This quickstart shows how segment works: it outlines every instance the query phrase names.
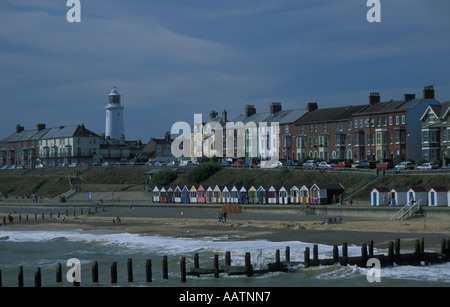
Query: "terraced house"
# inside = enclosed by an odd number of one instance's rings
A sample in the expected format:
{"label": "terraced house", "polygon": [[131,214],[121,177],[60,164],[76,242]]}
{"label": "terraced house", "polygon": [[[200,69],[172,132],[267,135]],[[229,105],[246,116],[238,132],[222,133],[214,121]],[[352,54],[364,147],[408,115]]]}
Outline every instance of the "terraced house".
{"label": "terraced house", "polygon": [[421,126],[421,135],[422,155],[424,159],[431,161],[441,161],[443,166],[450,162],[450,100],[439,105],[437,104],[429,105],[421,117],[422,128]]}
{"label": "terraced house", "polygon": [[79,163],[90,163],[100,161],[100,137],[92,131],[86,129],[84,125],[61,126],[53,128],[46,128],[46,124],[38,124],[35,130],[25,130],[23,126],[17,124],[15,133],[0,141],[0,151],[1,165],[29,167],[33,167],[39,164],[46,166],[53,166],[62,164]]}

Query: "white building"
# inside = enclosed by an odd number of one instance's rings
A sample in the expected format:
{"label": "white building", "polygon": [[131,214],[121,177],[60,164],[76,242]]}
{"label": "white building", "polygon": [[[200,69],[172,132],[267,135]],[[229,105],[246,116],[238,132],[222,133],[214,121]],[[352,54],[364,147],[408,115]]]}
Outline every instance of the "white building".
{"label": "white building", "polygon": [[121,96],[117,90],[115,86],[111,91],[111,92],[108,96],[108,102],[105,107],[106,111],[105,139],[118,140],[124,140],[125,138],[123,113],[124,107],[121,103]]}

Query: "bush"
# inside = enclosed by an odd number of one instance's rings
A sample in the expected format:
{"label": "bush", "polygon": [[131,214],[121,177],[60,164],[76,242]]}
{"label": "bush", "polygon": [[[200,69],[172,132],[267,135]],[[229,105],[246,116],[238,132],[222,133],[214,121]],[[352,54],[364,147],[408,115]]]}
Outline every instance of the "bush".
{"label": "bush", "polygon": [[197,166],[191,169],[187,175],[188,180],[193,183],[197,184],[205,180],[216,172],[222,169],[222,166],[218,164],[214,163],[203,163],[205,164],[200,164]]}
{"label": "bush", "polygon": [[168,185],[177,178],[177,174],[171,169],[165,169],[153,175],[151,180],[150,183],[150,188],[152,189],[156,186],[163,186]]}

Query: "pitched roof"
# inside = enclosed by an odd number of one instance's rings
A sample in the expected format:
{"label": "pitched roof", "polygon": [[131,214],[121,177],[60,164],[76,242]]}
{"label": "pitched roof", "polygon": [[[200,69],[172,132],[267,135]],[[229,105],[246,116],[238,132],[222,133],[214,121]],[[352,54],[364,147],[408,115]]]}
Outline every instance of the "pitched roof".
{"label": "pitched roof", "polygon": [[330,122],[331,121],[338,121],[351,119],[352,115],[353,114],[363,110],[368,106],[366,105],[359,105],[357,106],[350,106],[338,107],[319,109],[313,111],[306,114],[295,122],[297,124],[295,125],[314,123],[322,122],[326,121]]}

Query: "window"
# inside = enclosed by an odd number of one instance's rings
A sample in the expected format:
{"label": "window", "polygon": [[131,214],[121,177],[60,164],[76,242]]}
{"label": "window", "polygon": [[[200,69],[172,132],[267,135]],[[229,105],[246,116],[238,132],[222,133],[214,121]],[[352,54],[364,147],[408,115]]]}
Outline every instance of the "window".
{"label": "window", "polygon": [[354,143],[355,141],[354,145],[356,146],[359,146],[359,136],[357,135],[354,136]]}
{"label": "window", "polygon": [[289,127],[287,124],[285,127],[285,133],[288,134],[289,132]]}
{"label": "window", "polygon": [[375,125],[375,120],[373,117],[371,120],[371,126],[374,127]]}
{"label": "window", "polygon": [[369,127],[369,119],[366,119],[365,122],[365,126],[368,127]]}
{"label": "window", "polygon": [[434,123],[435,121],[435,115],[433,114],[429,114],[428,119],[429,123]]}
{"label": "window", "polygon": [[363,128],[363,121],[364,120],[360,119],[360,128]]}
{"label": "window", "polygon": [[355,120],[354,123],[354,128],[357,129],[358,127],[358,120]]}
{"label": "window", "polygon": [[312,141],[313,141],[311,136],[309,139],[309,147],[312,147]]}
{"label": "window", "polygon": [[377,118],[377,126],[381,126],[381,118]]}
{"label": "window", "polygon": [[367,144],[370,145],[370,134],[367,134]]}
{"label": "window", "polygon": [[327,125],[325,122],[323,125],[323,132],[326,132],[327,130]]}
{"label": "window", "polygon": [[399,116],[396,116],[395,121],[396,121],[396,125],[399,125]]}
{"label": "window", "polygon": [[309,132],[312,133],[312,129],[313,125],[311,123],[309,126]]}
{"label": "window", "polygon": [[393,137],[392,133],[389,133],[389,136],[390,144],[393,144]]}
{"label": "window", "polygon": [[404,124],[406,123],[406,119],[405,115],[402,115],[401,123]]}
{"label": "window", "polygon": [[387,117],[384,117],[384,126],[387,126]]}
{"label": "window", "polygon": [[348,130],[351,130],[352,128],[352,122],[350,119],[348,122]]}
{"label": "window", "polygon": [[390,116],[389,119],[389,125],[392,125],[393,123],[392,116]]}
{"label": "window", "polygon": [[399,132],[395,132],[395,143],[398,144],[399,144]]}
{"label": "window", "polygon": [[[423,131],[422,137],[423,137],[422,141],[424,142],[428,142],[429,140],[429,136],[428,131]],[[397,133],[398,135],[398,132]]]}
{"label": "window", "polygon": [[343,123],[341,122],[338,123],[339,127],[339,130],[342,131],[343,129]]}
{"label": "window", "polygon": [[317,133],[317,124],[314,124],[314,132]]}
{"label": "window", "polygon": [[381,145],[381,133],[377,133],[376,135],[377,139],[377,145]]}

